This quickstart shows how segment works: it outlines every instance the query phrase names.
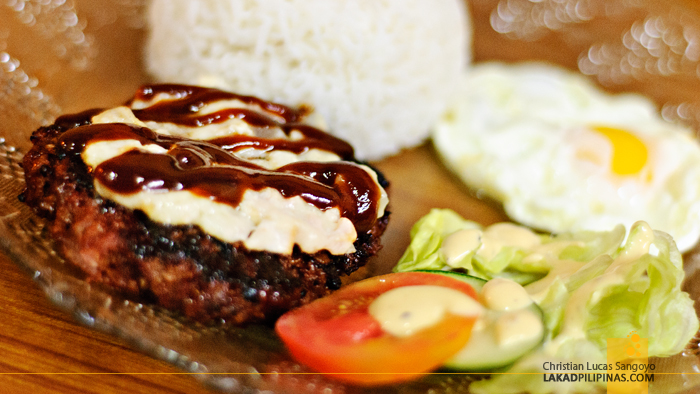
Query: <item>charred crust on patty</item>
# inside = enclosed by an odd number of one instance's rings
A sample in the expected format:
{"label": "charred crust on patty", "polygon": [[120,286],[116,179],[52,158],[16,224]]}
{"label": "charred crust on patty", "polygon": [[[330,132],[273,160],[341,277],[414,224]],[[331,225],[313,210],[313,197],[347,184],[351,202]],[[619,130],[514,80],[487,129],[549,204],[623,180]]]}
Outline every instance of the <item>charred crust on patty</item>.
{"label": "charred crust on patty", "polygon": [[[326,295],[341,286],[341,278],[359,269],[381,248],[380,237],[387,225],[389,212],[378,218],[370,230],[358,233],[354,253],[334,255],[324,250],[314,253],[303,253],[297,245],[289,255],[247,249],[242,242],[226,243],[206,233],[196,225],[167,225],[155,222],[140,210],[132,210],[100,196],[95,191],[91,169],[78,156],[69,154],[59,144],[58,137],[67,130],[87,124],[82,119],[95,112],[86,111],[81,116],[62,118],[54,125],[38,129],[31,136],[33,146],[23,159],[26,187],[20,198],[47,221],[46,230],[55,243],[58,253],[82,271],[87,281],[98,284],[138,301],[152,303],[181,313],[187,317],[203,323],[224,322],[237,325],[272,322],[284,312]],[[383,176],[376,170],[381,184],[388,184]]]}

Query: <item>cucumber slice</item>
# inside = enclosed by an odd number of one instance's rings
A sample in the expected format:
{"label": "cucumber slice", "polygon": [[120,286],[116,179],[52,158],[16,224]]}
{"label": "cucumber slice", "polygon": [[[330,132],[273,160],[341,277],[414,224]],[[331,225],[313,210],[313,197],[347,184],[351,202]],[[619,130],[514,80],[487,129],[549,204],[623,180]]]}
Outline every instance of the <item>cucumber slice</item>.
{"label": "cucumber slice", "polygon": [[[497,370],[510,365],[539,346],[544,339],[545,333],[542,312],[538,306],[534,303],[518,312],[497,312],[488,310],[474,329],[471,337],[466,346],[444,364],[444,367],[453,370],[483,372]],[[538,332],[532,332],[527,339],[504,344],[499,344],[497,335],[496,322],[505,315],[516,313],[530,313],[538,319],[541,325],[537,328]]]}
{"label": "cucumber slice", "polygon": [[[443,365],[446,368],[452,370],[482,372],[498,370],[510,365],[526,354],[538,347],[544,339],[545,333],[542,310],[533,302],[528,306],[518,311],[503,312],[485,309],[485,313],[479,320],[473,329],[472,336],[467,345]],[[540,324],[531,328],[538,331],[524,332],[526,339],[503,344],[499,343],[497,326],[499,319],[514,317],[514,313],[520,313],[531,320],[536,319]],[[479,294],[487,280],[456,272],[434,270],[422,270],[427,272],[446,275],[469,283]]]}

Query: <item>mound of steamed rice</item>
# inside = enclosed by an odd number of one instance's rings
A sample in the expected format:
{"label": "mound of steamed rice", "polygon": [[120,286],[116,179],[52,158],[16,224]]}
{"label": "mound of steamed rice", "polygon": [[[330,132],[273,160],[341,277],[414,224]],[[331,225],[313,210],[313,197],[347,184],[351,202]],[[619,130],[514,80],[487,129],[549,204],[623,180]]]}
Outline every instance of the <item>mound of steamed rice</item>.
{"label": "mound of steamed rice", "polygon": [[461,0],[285,0],[153,0],[148,11],[149,32],[145,54],[146,69],[159,81],[205,84],[290,105],[310,104],[326,121],[329,131],[354,145],[358,159],[377,159],[422,142],[450,99],[462,71],[470,59],[470,26],[466,8]]}

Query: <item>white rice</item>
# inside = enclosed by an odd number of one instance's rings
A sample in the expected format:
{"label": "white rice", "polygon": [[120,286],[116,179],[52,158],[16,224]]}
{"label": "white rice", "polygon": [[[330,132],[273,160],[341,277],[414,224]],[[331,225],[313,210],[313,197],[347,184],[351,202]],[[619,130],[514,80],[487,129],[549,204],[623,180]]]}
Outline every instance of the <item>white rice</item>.
{"label": "white rice", "polygon": [[360,159],[374,160],[420,143],[429,136],[429,129],[445,108],[470,57],[471,30],[467,12],[461,0],[153,0],[148,12],[149,30],[145,55],[147,69],[158,81],[210,85],[290,105],[309,104],[324,117],[331,132],[353,144]]}

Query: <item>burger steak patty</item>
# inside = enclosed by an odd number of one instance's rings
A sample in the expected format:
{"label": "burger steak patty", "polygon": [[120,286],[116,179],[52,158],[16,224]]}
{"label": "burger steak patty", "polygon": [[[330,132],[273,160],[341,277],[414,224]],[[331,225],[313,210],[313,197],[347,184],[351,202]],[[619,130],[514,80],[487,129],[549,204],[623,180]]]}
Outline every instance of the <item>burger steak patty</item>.
{"label": "burger steak patty", "polygon": [[164,225],[151,220],[141,211],[133,211],[95,194],[89,170],[82,161],[65,154],[56,141],[62,130],[58,125],[36,130],[31,138],[34,146],[23,158],[27,190],[19,197],[48,221],[46,229],[55,242],[57,250],[63,257],[83,271],[88,281],[102,284],[139,301],[153,303],[178,311],[195,320],[206,323],[221,321],[237,325],[256,322],[270,322],[286,311],[323,296],[340,287],[341,277],[357,270],[381,248],[380,238],[388,222],[388,211],[369,231],[359,234],[354,244],[357,252],[345,255],[332,255],[326,251],[311,254],[303,253],[296,245],[291,256],[246,249],[241,242],[225,243],[206,234],[199,227],[191,225]]}

